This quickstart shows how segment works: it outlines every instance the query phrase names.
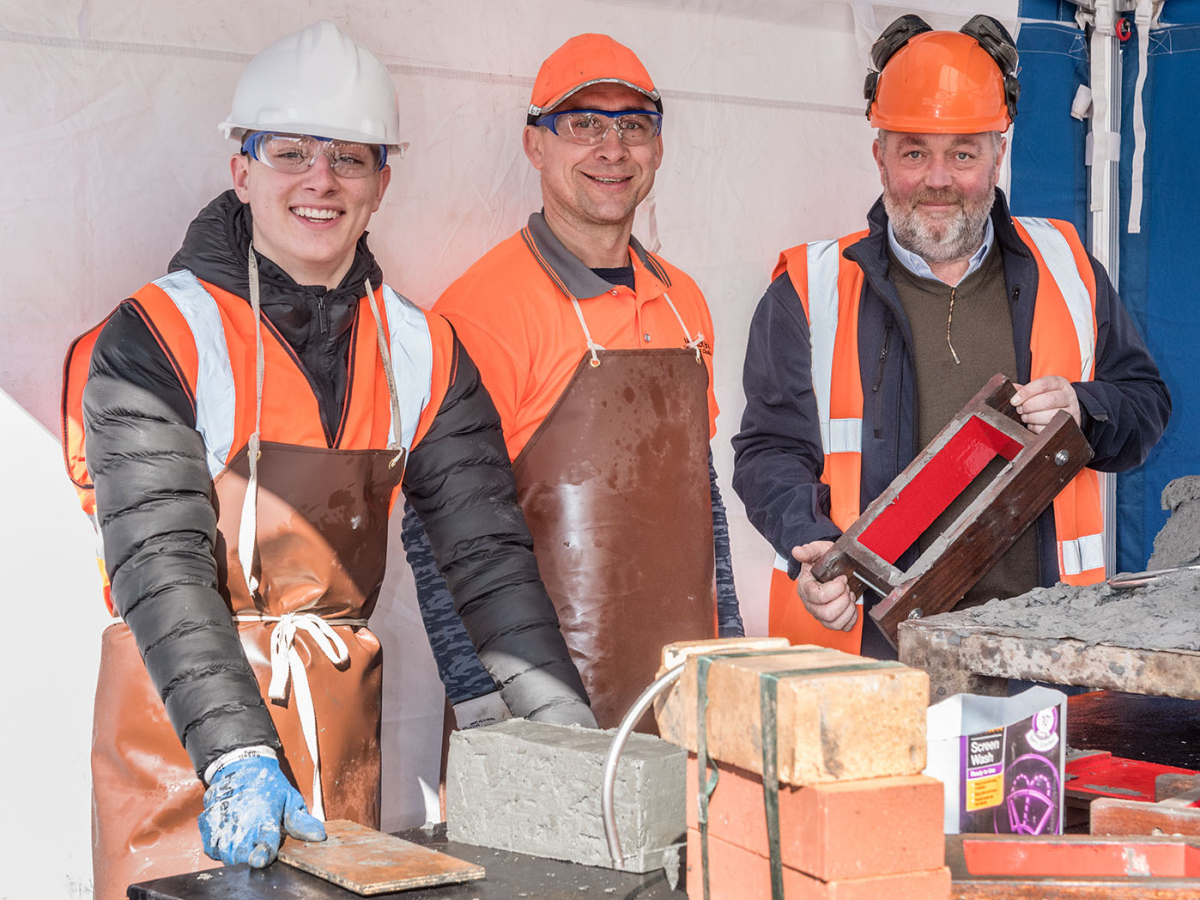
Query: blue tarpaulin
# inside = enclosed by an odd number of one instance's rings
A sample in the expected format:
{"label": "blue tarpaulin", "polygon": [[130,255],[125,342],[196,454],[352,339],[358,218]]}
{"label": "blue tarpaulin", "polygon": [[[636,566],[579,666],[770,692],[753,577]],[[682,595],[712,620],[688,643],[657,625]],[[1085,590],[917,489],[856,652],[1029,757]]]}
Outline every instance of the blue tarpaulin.
{"label": "blue tarpaulin", "polygon": [[[1135,27],[1121,46],[1122,83],[1121,114],[1119,290],[1171,389],[1173,412],[1168,428],[1145,464],[1118,478],[1116,520],[1117,570],[1134,571],[1145,568],[1155,537],[1169,514],[1161,509],[1160,494],[1170,479],[1200,473],[1200,377],[1196,352],[1200,345],[1200,308],[1194,284],[1197,247],[1200,242],[1200,116],[1195,105],[1200,91],[1200,0],[1166,0],[1159,27],[1151,29],[1146,80],[1142,96],[1147,131],[1140,234],[1127,233],[1134,148],[1134,104],[1139,62],[1137,43],[1145,38]],[[1012,141],[1012,206],[1015,213],[1071,220],[1088,241],[1088,169],[1085,164],[1086,123],[1070,117],[1070,106],[1079,85],[1089,82],[1088,43],[1075,21],[1073,4],[1051,0],[1022,0],[1019,38],[1022,93]]]}

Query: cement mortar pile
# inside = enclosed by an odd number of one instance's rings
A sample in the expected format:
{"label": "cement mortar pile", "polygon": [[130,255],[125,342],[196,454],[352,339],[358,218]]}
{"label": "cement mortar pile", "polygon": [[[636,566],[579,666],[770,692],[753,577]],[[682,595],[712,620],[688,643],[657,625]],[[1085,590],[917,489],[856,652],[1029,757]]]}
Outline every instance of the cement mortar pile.
{"label": "cement mortar pile", "polygon": [[[1136,649],[1200,651],[1200,570],[1167,573],[1141,587],[1119,589],[1104,583],[1083,587],[1060,585],[1037,589],[1007,600],[994,600],[977,607],[950,612],[938,617],[944,624],[980,626],[993,630],[1019,630],[1023,637],[1077,640],[1088,644],[1108,643]],[[1172,516],[1157,536],[1149,566],[1153,569],[1200,564],[1200,475],[1173,480],[1163,492],[1163,508],[1171,510]]]}
{"label": "cement mortar pile", "polygon": [[938,619],[946,624],[979,626],[997,630],[1019,630],[1024,638],[1071,639],[1091,644],[1108,643],[1139,649],[1200,651],[1200,572],[1191,571],[1162,576],[1149,584],[1135,589],[1117,589],[1104,584],[1082,587],[1061,585],[1037,589],[1010,600],[993,600],[979,607],[945,614]]}

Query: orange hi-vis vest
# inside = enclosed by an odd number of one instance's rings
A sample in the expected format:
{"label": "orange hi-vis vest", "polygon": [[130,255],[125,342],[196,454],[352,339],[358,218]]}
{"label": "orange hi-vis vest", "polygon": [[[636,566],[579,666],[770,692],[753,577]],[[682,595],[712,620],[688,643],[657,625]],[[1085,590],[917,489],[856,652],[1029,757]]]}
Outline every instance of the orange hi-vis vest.
{"label": "orange hi-vis vest", "polygon": [[[837,239],[800,245],[782,253],[772,279],[786,271],[802,303],[810,330],[813,387],[817,402],[825,464],[821,479],[830,489],[832,520],[843,532],[855,522],[865,505],[860,496],[863,395],[858,354],[858,321],[864,276],[860,266],[842,256],[845,249],[868,234],[862,231]],[[1013,217],[1017,231],[1036,259],[1039,275],[1032,327],[1030,380],[1049,375],[1061,375],[1071,381],[1088,381],[1093,377],[1096,336],[1095,306],[1096,288],[1091,262],[1073,226],[1064,221],[1027,217]],[[1062,490],[1053,502],[1060,580],[1075,585],[1096,583],[1105,577],[1103,519],[1098,474],[1086,468]],[[858,653],[861,643],[862,609],[853,632],[829,631],[807,612],[796,594],[795,581],[787,578],[788,561],[777,555],[770,587],[769,633],[799,643],[813,643]]]}
{"label": "orange hi-vis vest", "polygon": [[[214,479],[247,444],[255,426],[255,329],[252,309],[245,299],[200,280],[188,270],[178,270],[146,286],[133,295],[132,302],[165,353],[193,402],[197,430],[203,438],[208,467]],[[399,395],[400,422],[394,422],[373,313],[366,296],[359,301],[349,355],[347,395],[332,445],[340,449],[382,449],[394,438],[406,453],[421,440],[439,409],[453,376],[453,332],[442,316],[425,312],[384,284],[374,293]],[[329,447],[315,395],[294,354],[263,317],[264,377],[261,416],[261,440],[300,446]],[[87,467],[82,402],[92,351],[107,318],[73,342],[65,360],[62,408],[63,443],[66,466],[85,512],[96,522],[94,489]],[[106,604],[113,610],[102,554],[98,554]]]}

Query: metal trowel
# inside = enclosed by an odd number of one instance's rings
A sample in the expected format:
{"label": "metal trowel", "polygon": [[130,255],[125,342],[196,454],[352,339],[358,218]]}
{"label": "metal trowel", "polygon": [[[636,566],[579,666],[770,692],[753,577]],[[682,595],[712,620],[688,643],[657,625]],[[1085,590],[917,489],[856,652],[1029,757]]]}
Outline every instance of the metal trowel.
{"label": "metal trowel", "polygon": [[1133,573],[1121,573],[1108,579],[1106,583],[1112,588],[1121,590],[1137,588],[1150,583],[1163,576],[1179,572],[1200,570],[1200,564],[1194,564]]}

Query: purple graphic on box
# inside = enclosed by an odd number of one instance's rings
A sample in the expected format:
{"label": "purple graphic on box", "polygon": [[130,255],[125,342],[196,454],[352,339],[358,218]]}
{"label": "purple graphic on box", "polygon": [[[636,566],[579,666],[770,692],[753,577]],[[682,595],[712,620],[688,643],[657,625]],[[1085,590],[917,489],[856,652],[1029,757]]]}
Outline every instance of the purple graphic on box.
{"label": "purple graphic on box", "polygon": [[959,810],[960,830],[964,833],[1061,834],[1063,745],[1059,709],[1051,706],[1011,725],[961,737],[960,801]]}
{"label": "purple graphic on box", "polygon": [[[995,821],[996,833],[1028,834],[1033,835],[1059,833],[1059,774],[1055,764],[1039,753],[1032,753],[1019,757],[1010,764],[1006,789],[1006,801],[1003,809],[1007,816],[1007,822]],[[994,814],[998,818],[1001,814],[999,807]]]}

